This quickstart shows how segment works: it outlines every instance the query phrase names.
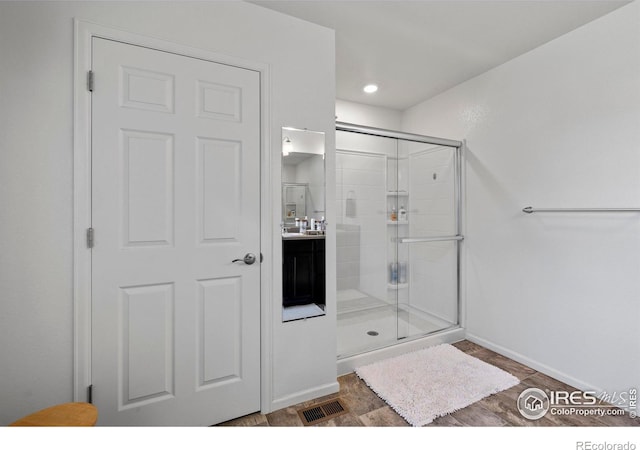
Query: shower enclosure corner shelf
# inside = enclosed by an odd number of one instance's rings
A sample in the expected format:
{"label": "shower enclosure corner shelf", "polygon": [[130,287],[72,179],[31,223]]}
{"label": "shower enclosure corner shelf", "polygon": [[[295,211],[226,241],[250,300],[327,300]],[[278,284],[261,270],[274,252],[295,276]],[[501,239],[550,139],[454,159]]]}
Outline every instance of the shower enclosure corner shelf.
{"label": "shower enclosure corner shelf", "polygon": [[[399,200],[401,198],[406,199],[404,204],[407,205],[406,201],[408,200],[409,194],[407,191],[401,191],[387,191],[386,194],[388,198],[395,198]],[[387,217],[387,225],[407,225],[409,222],[409,220],[390,220],[388,215]],[[398,210],[400,205],[398,200],[397,202],[390,203]],[[388,214],[391,212],[388,210]]]}

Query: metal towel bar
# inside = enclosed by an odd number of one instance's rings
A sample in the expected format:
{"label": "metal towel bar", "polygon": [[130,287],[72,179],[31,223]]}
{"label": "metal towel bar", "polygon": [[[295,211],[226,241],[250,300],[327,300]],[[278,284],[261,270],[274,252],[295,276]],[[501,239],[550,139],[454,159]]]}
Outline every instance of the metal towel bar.
{"label": "metal towel bar", "polygon": [[536,212],[640,212],[640,208],[534,208],[530,206],[528,207],[524,207],[522,211],[528,214]]}
{"label": "metal towel bar", "polygon": [[415,243],[424,242],[447,241],[460,241],[464,239],[464,237],[460,235],[453,236],[446,236],[424,237],[411,237],[399,238],[398,241],[400,243]]}

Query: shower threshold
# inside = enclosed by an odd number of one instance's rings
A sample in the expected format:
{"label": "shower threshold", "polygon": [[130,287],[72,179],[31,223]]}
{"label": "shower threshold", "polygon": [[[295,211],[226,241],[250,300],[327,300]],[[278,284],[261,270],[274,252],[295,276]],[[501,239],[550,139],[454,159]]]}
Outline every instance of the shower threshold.
{"label": "shower threshold", "polygon": [[337,362],[337,371],[339,377],[353,372],[356,368],[385,359],[390,358],[414,351],[445,343],[452,344],[465,339],[465,330],[459,325],[452,325],[450,327],[427,334],[404,339],[397,341],[386,346],[375,349],[368,350],[351,356],[345,355],[338,357]]}
{"label": "shower threshold", "polygon": [[397,344],[403,341],[422,337],[444,329],[450,328],[452,324],[424,313],[414,310],[406,306],[387,305],[339,313],[337,324],[338,358],[339,359]]}

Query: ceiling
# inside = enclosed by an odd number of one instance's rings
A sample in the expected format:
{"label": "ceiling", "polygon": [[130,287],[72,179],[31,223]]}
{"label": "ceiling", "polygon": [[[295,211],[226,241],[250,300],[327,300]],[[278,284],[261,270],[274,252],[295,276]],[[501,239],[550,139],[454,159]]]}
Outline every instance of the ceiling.
{"label": "ceiling", "polygon": [[[336,78],[337,98],[367,104],[403,110],[537,47],[630,2],[613,0],[537,0],[466,1],[398,0],[375,1],[359,0],[251,0],[252,3],[336,30]],[[361,90],[366,83],[375,83],[380,87],[376,94],[366,94]]]}
{"label": "ceiling", "polygon": [[319,157],[320,159],[321,155],[312,154],[310,153],[296,152],[292,152],[287,155],[283,155],[282,161],[284,166],[297,166],[297,165],[313,156]]}

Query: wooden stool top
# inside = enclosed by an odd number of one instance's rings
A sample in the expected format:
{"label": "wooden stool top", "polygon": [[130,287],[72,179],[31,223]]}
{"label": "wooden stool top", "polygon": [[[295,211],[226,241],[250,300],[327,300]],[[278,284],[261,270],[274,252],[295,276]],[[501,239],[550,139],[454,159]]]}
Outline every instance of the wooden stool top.
{"label": "wooden stool top", "polygon": [[39,411],[24,417],[10,424],[9,426],[72,426],[94,426],[97,421],[98,412],[96,407],[92,404],[79,402],[74,402],[56,405]]}

